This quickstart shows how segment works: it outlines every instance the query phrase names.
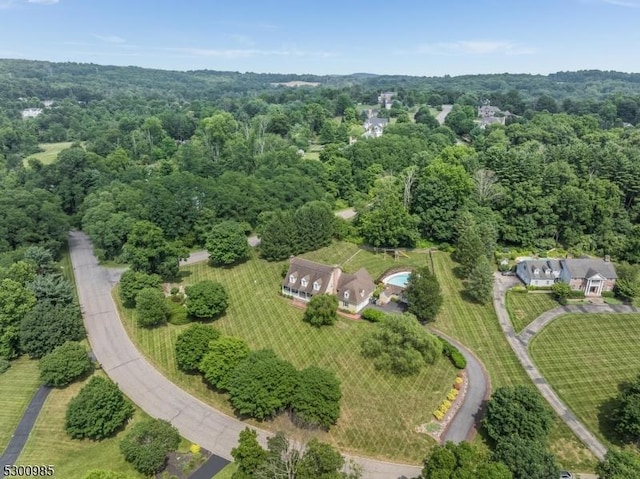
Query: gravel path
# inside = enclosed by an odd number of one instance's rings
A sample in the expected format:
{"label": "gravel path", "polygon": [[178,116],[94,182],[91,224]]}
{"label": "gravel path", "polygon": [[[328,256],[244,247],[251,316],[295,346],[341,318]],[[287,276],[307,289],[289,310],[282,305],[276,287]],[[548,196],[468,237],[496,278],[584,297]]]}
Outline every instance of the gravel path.
{"label": "gravel path", "polygon": [[[200,445],[225,459],[231,459],[230,450],[236,446],[239,433],[245,428],[246,424],[211,407],[187,393],[167,379],[150,364],[136,348],[124,329],[111,296],[111,290],[118,280],[121,271],[106,270],[99,265],[88,236],[82,232],[74,231],[69,234],[69,247],[86,328],[93,352],[108,375],[132,401],[151,416],[169,420],[185,438]],[[422,467],[394,463],[353,456],[346,456],[362,466],[364,479],[395,479],[417,477]],[[262,445],[266,444],[267,432],[258,429],[258,437]]]}

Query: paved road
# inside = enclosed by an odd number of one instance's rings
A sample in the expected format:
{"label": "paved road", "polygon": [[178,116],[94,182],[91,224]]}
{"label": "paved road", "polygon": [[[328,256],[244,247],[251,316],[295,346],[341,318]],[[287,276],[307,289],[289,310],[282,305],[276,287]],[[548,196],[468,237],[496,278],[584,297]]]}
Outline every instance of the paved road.
{"label": "paved road", "polygon": [[505,303],[506,290],[520,281],[516,278],[507,276],[496,273],[494,279],[493,302],[501,327],[510,345],[514,351],[518,359],[539,390],[554,410],[564,421],[569,427],[584,443],[599,460],[603,459],[607,449],[582,423],[560,399],[536,367],[529,355],[526,344],[517,337],[511,324]]}
{"label": "paved road", "polygon": [[442,442],[451,441],[455,443],[472,440],[480,426],[485,404],[490,394],[490,381],[486,370],[480,361],[473,353],[460,343],[452,338],[432,328],[429,328],[436,334],[442,337],[457,347],[467,360],[467,376],[469,381],[467,391],[462,404],[452,421],[450,422],[441,439]]}
{"label": "paved road", "polygon": [[6,449],[0,458],[0,474],[5,465],[11,465],[15,464],[29,436],[42,407],[51,390],[49,386],[40,386],[34,395],[27,407]]}
{"label": "paved road", "polygon": [[[69,248],[86,328],[93,352],[108,375],[133,402],[150,415],[168,420],[177,428],[184,437],[226,459],[231,459],[230,450],[236,446],[239,433],[246,427],[245,423],[218,411],[190,395],[171,382],[156,370],[135,347],[124,329],[111,296],[111,290],[118,281],[121,271],[106,270],[99,265],[88,236],[81,232],[75,231],[69,234]],[[357,457],[350,457],[362,466],[365,479],[383,479],[410,478],[420,475],[421,468],[417,466],[398,464]],[[258,429],[258,437],[262,445],[266,444],[267,432]]]}
{"label": "paved road", "polygon": [[453,105],[442,105],[442,110],[436,115],[436,119],[441,125],[445,123],[444,122],[447,116],[450,112],[452,108]]}

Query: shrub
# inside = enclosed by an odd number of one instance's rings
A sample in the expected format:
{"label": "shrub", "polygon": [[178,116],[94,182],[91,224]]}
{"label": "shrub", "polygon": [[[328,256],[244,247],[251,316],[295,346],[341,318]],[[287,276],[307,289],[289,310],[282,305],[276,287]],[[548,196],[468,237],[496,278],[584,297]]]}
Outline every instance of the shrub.
{"label": "shrub", "polygon": [[522,285],[517,285],[512,288],[509,291],[516,293],[528,293],[528,290],[526,286]]}
{"label": "shrub", "polygon": [[5,372],[9,369],[10,365],[10,363],[7,359],[0,357],[0,374],[4,373]]}
{"label": "shrub", "polygon": [[188,324],[190,321],[188,317],[187,310],[183,305],[178,302],[174,302],[173,298],[167,298],[167,305],[169,312],[169,317],[168,322],[174,325],[181,325]]}
{"label": "shrub", "polygon": [[379,322],[384,319],[385,313],[379,310],[371,308],[366,308],[361,314],[361,318],[371,322]]}
{"label": "shrub", "polygon": [[220,333],[210,326],[199,324],[193,324],[178,335],[175,345],[175,355],[178,368],[188,372],[197,371],[201,360],[208,350],[210,342],[219,338]]}
{"label": "shrub", "polygon": [[460,377],[456,377],[454,381],[454,384],[461,384],[463,383],[463,379]]}
{"label": "shrub", "polygon": [[155,274],[148,274],[143,272],[135,271],[130,269],[124,272],[121,277],[119,285],[119,294],[125,306],[131,308],[136,306],[136,297],[141,290],[147,288],[159,289],[162,281],[160,276]]}
{"label": "shrub", "polygon": [[157,419],[149,419],[136,424],[120,443],[120,449],[126,461],[132,464],[135,469],[144,475],[153,475],[164,468],[167,454],[177,449],[181,439],[177,430],[168,421]]}
{"label": "shrub", "polygon": [[231,376],[235,369],[250,353],[250,349],[243,340],[237,338],[224,336],[210,342],[207,350],[202,358],[198,367],[207,382],[219,389],[224,390],[228,389]]}
{"label": "shrub", "polygon": [[184,288],[187,296],[186,304],[188,314],[198,319],[212,319],[220,316],[225,313],[228,303],[228,297],[224,287],[219,283],[214,281],[206,280]]}
{"label": "shrub", "polygon": [[48,385],[58,387],[63,387],[69,384],[79,377],[87,373],[92,368],[92,364],[84,347],[78,343],[72,342],[66,342],[42,358],[39,363],[40,377],[43,382]]}
{"label": "shrub", "polygon": [[455,368],[459,369],[463,369],[466,368],[467,362],[466,358],[458,351],[454,351],[451,355],[450,359]]}
{"label": "shrub", "polygon": [[615,297],[615,293],[612,291],[602,291],[601,296],[605,298],[611,298]]}
{"label": "shrub", "polygon": [[321,295],[316,295],[311,298],[304,313],[303,320],[314,326],[319,327],[326,325],[333,325],[337,319],[337,314],[338,300],[336,296],[327,294],[319,294]]}
{"label": "shrub", "polygon": [[106,438],[118,430],[133,413],[133,407],[114,383],[102,377],[93,377],[69,403],[66,412],[65,428],[70,437],[77,439],[88,438],[96,440]]}
{"label": "shrub", "polygon": [[151,288],[145,288],[140,291],[136,297],[136,319],[139,326],[144,327],[150,327],[157,326],[166,322],[169,316],[169,307],[164,295],[160,290]]}
{"label": "shrub", "polygon": [[585,293],[583,291],[577,290],[571,290],[568,297],[572,299],[582,299],[585,297]]}
{"label": "shrub", "polygon": [[457,390],[460,390],[462,386],[460,383],[454,383],[453,387]]}
{"label": "shrub", "polygon": [[451,389],[447,395],[447,400],[452,401],[454,401],[458,395],[459,393],[460,392],[456,389]]}

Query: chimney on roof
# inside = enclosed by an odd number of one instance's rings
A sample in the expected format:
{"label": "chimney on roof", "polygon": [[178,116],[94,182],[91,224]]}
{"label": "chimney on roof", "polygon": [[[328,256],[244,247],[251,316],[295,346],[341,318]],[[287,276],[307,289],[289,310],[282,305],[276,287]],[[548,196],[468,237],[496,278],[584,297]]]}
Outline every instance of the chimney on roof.
{"label": "chimney on roof", "polygon": [[606,262],[610,262],[610,255],[605,255],[604,260]]}

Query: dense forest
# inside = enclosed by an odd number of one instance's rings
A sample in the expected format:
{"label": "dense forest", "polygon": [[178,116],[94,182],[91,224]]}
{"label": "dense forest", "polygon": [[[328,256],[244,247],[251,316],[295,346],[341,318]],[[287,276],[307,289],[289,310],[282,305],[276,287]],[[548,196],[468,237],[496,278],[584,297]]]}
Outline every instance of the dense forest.
{"label": "dense forest", "polygon": [[[172,72],[124,67],[5,60],[0,63],[0,156],[2,166],[0,248],[7,264],[20,257],[19,248],[34,245],[60,250],[68,227],[80,227],[90,234],[101,258],[117,260],[137,222],[152,222],[167,240],[188,247],[202,245],[211,226],[226,219],[241,223],[247,232],[256,230],[279,245],[272,260],[312,248],[314,242],[292,233],[305,224],[313,231],[313,208],[295,212],[310,202],[324,202],[332,208],[356,204],[360,213],[354,225],[338,223],[333,234],[379,246],[415,246],[418,242],[455,243],[460,215],[469,212],[484,231],[502,245],[542,250],[558,246],[640,262],[640,131],[634,126],[640,119],[640,75],[590,71],[549,75],[493,75],[435,78],[358,75],[338,77],[247,74],[227,72]],[[392,119],[381,138],[360,138],[363,106],[375,104],[382,87],[398,92],[391,109],[382,112]],[[511,113],[506,122],[481,128],[475,121],[477,105],[489,103]],[[27,157],[37,151],[41,142],[76,142],[49,165]],[[455,105],[443,126],[434,120],[432,108],[447,102]],[[318,87],[290,88],[271,84],[291,80],[319,82]],[[44,108],[37,117],[23,119],[20,112],[27,108]],[[316,146],[316,157],[306,154]]]}

